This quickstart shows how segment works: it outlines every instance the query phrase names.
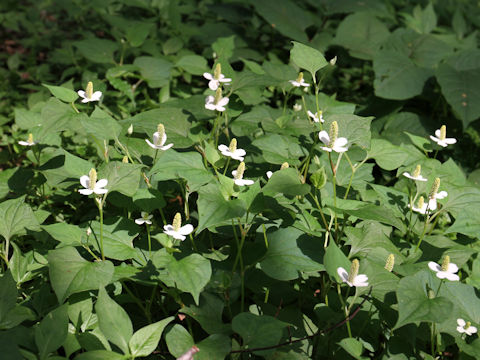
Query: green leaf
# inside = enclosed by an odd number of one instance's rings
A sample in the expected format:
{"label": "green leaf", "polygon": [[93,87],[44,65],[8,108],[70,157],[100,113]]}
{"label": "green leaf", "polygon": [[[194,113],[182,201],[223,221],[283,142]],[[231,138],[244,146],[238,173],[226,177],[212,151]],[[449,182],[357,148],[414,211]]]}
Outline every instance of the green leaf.
{"label": "green leaf", "polygon": [[268,23],[271,26],[282,34],[289,38],[306,43],[308,40],[305,30],[309,26],[314,24],[314,20],[310,13],[304,10],[290,0],[278,0],[274,2],[267,0],[257,0],[251,2],[255,9]]}
{"label": "green leaf", "polygon": [[347,214],[366,220],[373,220],[393,226],[402,231],[406,230],[405,229],[405,224],[399,219],[397,215],[393,210],[389,209],[373,204],[369,204],[357,209],[352,209],[342,210]]}
{"label": "green leaf", "polygon": [[173,356],[178,357],[182,355],[191,348],[195,344],[192,338],[187,330],[179,324],[175,324],[173,327],[168,330],[165,337],[167,346],[169,351]]}
{"label": "green leaf", "polygon": [[80,122],[85,132],[96,139],[101,140],[101,147],[104,148],[103,140],[109,140],[117,138],[121,131],[121,127],[118,122],[107,114],[97,108],[96,109],[89,118],[82,118]]}
{"label": "green leaf", "polygon": [[169,324],[174,318],[173,316],[157,322],[144,327],[135,332],[130,340],[129,345],[131,353],[134,357],[148,356],[155,350],[157,346],[165,326]]}
{"label": "green leaf", "polygon": [[206,59],[204,57],[197,55],[187,55],[180,58],[175,65],[180,68],[181,68],[191,74],[196,75],[203,75],[204,72],[208,72],[209,70]]}
{"label": "green leaf", "polygon": [[104,288],[101,287],[98,294],[98,298],[95,306],[95,310],[98,318],[98,322],[100,329],[108,340],[119,347],[125,354],[129,354],[129,342],[133,334],[132,324],[127,313],[123,308],[110,298]]}
{"label": "green leaf", "polygon": [[346,256],[338,247],[332,239],[328,241],[330,241],[325,253],[323,261],[327,272],[330,276],[340,283],[343,281],[339,276],[337,270],[339,267],[343,267],[347,272],[350,271],[351,263]]}
{"label": "green leaf", "polygon": [[266,254],[260,264],[262,270],[269,276],[275,279],[283,281],[293,280],[299,278],[302,272],[316,272],[324,270],[323,265],[316,261],[306,254],[307,250],[305,246],[306,235],[300,230],[291,227],[289,228],[281,228],[271,233],[267,233],[268,247]]}
{"label": "green leaf", "polygon": [[127,196],[133,196],[138,189],[141,178],[141,170],[144,165],[124,163],[117,161],[111,161],[99,169],[99,178],[106,178],[108,181],[107,188],[109,192],[117,191]]}
{"label": "green leaf", "polygon": [[339,343],[340,346],[349,354],[356,359],[362,359],[363,346],[361,342],[359,340],[352,338],[343,338]]}
{"label": "green leaf", "polygon": [[310,186],[307,184],[303,184],[300,180],[300,176],[297,170],[293,168],[287,168],[282,170],[274,172],[269,180],[262,190],[265,195],[270,195],[274,196],[278,194],[282,194],[294,196],[297,195],[304,195],[310,193]]}
{"label": "green leaf", "polygon": [[51,92],[51,94],[60,100],[66,102],[70,103],[75,101],[78,97],[77,93],[71,89],[59,86],[48,85],[46,84],[41,84],[45,87]]}
{"label": "green leaf", "polygon": [[418,67],[413,62],[407,55],[396,51],[388,50],[378,51],[373,60],[373,66],[375,73],[374,87],[376,95],[383,98],[395,100],[404,100],[421,94],[426,80],[433,74],[431,70]]}
{"label": "green leaf", "polygon": [[373,117],[363,117],[351,114],[333,114],[328,116],[325,122],[324,127],[325,129],[329,129],[332,122],[337,121],[339,129],[339,137],[346,137],[349,145],[355,144],[364,149],[370,148],[371,136],[370,126],[373,119]]}
{"label": "green leaf", "polygon": [[[159,123],[164,125],[167,137],[167,144],[173,142],[175,149],[190,147],[193,143],[189,136],[191,124],[188,120],[189,115],[185,113],[182,109],[174,108],[161,108],[142,112],[132,117],[120,121],[119,123],[126,127],[133,125],[134,131],[136,133],[145,132],[145,139],[148,138],[151,142],[152,140],[153,133],[157,131],[157,127]],[[143,142],[144,147],[136,149],[139,153],[139,157],[149,151],[152,155],[156,152],[148,146],[144,140]],[[174,151],[174,150],[171,149],[167,152]]]}
{"label": "green leaf", "polygon": [[222,317],[224,306],[224,301],[217,296],[206,292],[203,292],[200,297],[199,306],[191,305],[183,308],[179,311],[190,316],[198,322],[206,332],[210,334],[221,333],[229,333],[230,329],[230,324],[223,324]]}
{"label": "green leaf", "polygon": [[403,147],[397,146],[392,144],[388,141],[383,139],[372,139],[371,144],[371,148],[368,152],[368,157],[374,159],[380,167],[386,170],[393,170],[398,168],[401,166],[412,162],[411,156],[409,152]]}
{"label": "green leaf", "polygon": [[40,360],[46,359],[50,353],[58,349],[63,344],[67,337],[68,331],[68,318],[67,305],[62,305],[49,313],[45,317],[35,329],[35,342],[39,351],[39,356]]}
{"label": "green leaf", "polygon": [[90,351],[83,353],[82,353],[75,357],[75,360],[125,360],[125,356],[111,351],[103,350],[92,350],[94,351]]}
{"label": "green leaf", "polygon": [[57,296],[59,303],[63,303],[67,297],[72,294],[87,290],[91,290],[96,289],[100,286],[105,286],[110,283],[114,272],[114,266],[110,261],[92,262],[87,261],[81,257],[75,248],[71,247],[66,247],[50,251],[47,257],[49,264],[49,272],[51,284],[54,291]]}
{"label": "green leaf", "polygon": [[91,61],[95,63],[114,63],[113,55],[119,48],[119,44],[109,40],[104,39],[92,38],[79,41],[73,42],[73,44],[86,59]]}
{"label": "green leaf", "polygon": [[226,200],[223,196],[218,186],[214,184],[209,184],[202,187],[198,190],[199,195],[197,203],[199,218],[199,223],[196,232],[197,234],[209,227],[219,225],[229,220],[243,216],[246,210],[246,204],[242,201],[238,199],[230,200]]}
{"label": "green leaf", "polygon": [[299,67],[303,69],[308,70],[314,78],[316,72],[320,69],[328,65],[328,63],[321,52],[309,46],[293,41],[293,47],[290,52],[290,56],[292,61]]}
{"label": "green leaf", "polygon": [[11,275],[10,271],[6,271],[0,279],[0,324],[6,318],[10,311],[14,308],[16,304],[17,294],[17,290],[16,283]]}
{"label": "green leaf", "polygon": [[390,34],[386,25],[375,17],[375,15],[370,12],[356,12],[348,16],[341,22],[336,31],[336,36],[334,40],[335,44],[342,46],[348,49],[351,56],[365,60],[372,60],[375,55],[378,51],[381,45]]}
{"label": "green leaf", "polygon": [[198,305],[199,301],[199,297],[200,293],[210,280],[212,273],[210,261],[198,254],[192,254],[179,260],[174,259],[167,265],[167,269],[169,272],[178,289],[190,293]]}
{"label": "green leaf", "polygon": [[168,61],[162,58],[158,58],[146,56],[142,56],[136,58],[132,64],[136,66],[140,69],[141,76],[148,82],[149,87],[154,88],[159,88],[164,86],[168,84],[171,72],[172,64]]}
{"label": "green leaf", "polygon": [[[121,260],[127,260],[135,257],[137,253],[133,246],[133,239],[138,235],[138,227],[131,221],[125,218],[109,218],[105,220],[103,228],[104,252],[105,256],[112,259]],[[100,222],[96,221],[93,221],[89,224],[93,233],[88,239],[89,244],[99,252],[100,252]]]}
{"label": "green leaf", "polygon": [[183,178],[187,180],[190,187],[194,190],[202,185],[210,182],[213,180],[213,176],[210,172],[206,170],[202,160],[202,156],[196,152],[177,152],[173,149],[169,149],[161,154],[152,169],[150,170],[149,175],[153,174],[156,181],[163,181]]}
{"label": "green leaf", "polygon": [[462,121],[464,129],[472,122],[480,117],[480,104],[477,100],[480,96],[480,73],[479,68],[467,70],[458,70],[447,64],[441,64],[438,69],[436,75],[438,81],[441,87],[442,93],[455,112]]}
{"label": "green leaf", "polygon": [[307,155],[307,151],[298,144],[298,140],[291,136],[286,136],[275,134],[269,134],[256,139],[250,144],[260,149],[263,158],[269,163],[281,165],[280,164],[287,162],[291,165],[299,165],[300,163],[299,158]]}
{"label": "green leaf", "polygon": [[24,203],[25,197],[21,197],[19,198],[5,201],[0,204],[0,233],[6,240],[10,240],[14,235],[26,235],[26,229],[37,230],[39,226],[38,222],[29,205]]}
{"label": "green leaf", "polygon": [[[281,341],[283,330],[288,324],[268,315],[258,316],[251,313],[244,313],[239,314],[232,319],[232,329],[242,337],[243,341],[243,345],[249,348],[266,347],[276,345]],[[258,351],[253,353],[259,355],[268,353],[268,351]]]}
{"label": "green leaf", "polygon": [[214,334],[199,342],[197,345],[199,352],[194,356],[195,360],[224,360],[231,351],[231,340],[228,336],[221,334]]}
{"label": "green leaf", "polygon": [[407,276],[400,280],[397,290],[398,308],[399,317],[395,327],[397,329],[407,324],[419,321],[425,321],[439,323],[443,322],[450,314],[453,308],[452,302],[447,298],[442,296],[430,298],[429,294],[434,296],[435,292],[438,287],[439,280],[433,278],[431,272],[425,270],[417,273],[415,275]]}

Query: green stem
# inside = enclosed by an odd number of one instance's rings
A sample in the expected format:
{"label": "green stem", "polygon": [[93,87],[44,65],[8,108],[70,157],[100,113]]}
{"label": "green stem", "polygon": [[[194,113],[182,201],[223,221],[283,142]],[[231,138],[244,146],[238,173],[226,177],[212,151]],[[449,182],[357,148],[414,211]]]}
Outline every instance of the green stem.
{"label": "green stem", "polygon": [[148,245],[149,257],[151,260],[151,239],[149,225],[150,224],[146,223],[146,232],[147,230]]}
{"label": "green stem", "polygon": [[430,215],[428,213],[428,206],[427,208],[427,218],[425,222],[423,230],[416,247],[415,249],[415,253],[418,250],[423,240],[426,233],[427,228],[429,223],[430,223]]}
{"label": "green stem", "polygon": [[100,245],[101,257],[104,262],[105,260],[103,243],[103,201],[101,200],[100,199],[97,203],[99,211],[100,219]]}
{"label": "green stem", "polygon": [[[337,284],[337,292],[339,296],[339,300],[340,300],[342,307],[344,311],[345,316],[347,319],[347,323],[346,321],[347,327],[347,329],[349,337],[352,338],[352,334],[349,320],[348,319],[349,313],[348,315],[348,310],[346,306],[346,304],[341,294],[341,289],[339,284]],[[347,292],[346,298],[348,298],[348,294]]]}
{"label": "green stem", "polygon": [[75,102],[71,102],[71,105],[73,109],[74,109],[76,113],[80,113],[78,109],[76,107],[74,103]]}
{"label": "green stem", "polygon": [[227,170],[229,165],[230,159],[230,157],[228,157],[227,160],[227,162],[224,168],[223,175],[225,176]]}

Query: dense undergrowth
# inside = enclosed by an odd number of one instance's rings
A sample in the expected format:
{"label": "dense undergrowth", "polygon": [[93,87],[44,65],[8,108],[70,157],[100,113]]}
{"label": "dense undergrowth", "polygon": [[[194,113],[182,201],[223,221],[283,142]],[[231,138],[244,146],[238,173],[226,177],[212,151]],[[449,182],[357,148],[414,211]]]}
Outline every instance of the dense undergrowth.
{"label": "dense undergrowth", "polygon": [[480,323],[480,246],[480,137],[479,133],[480,95],[479,5],[472,1],[340,1],[318,0],[187,1],[160,0],[8,1],[0,2],[0,234],[1,254],[0,301],[0,346],[2,359],[225,359],[479,359],[480,343],[475,329]]}

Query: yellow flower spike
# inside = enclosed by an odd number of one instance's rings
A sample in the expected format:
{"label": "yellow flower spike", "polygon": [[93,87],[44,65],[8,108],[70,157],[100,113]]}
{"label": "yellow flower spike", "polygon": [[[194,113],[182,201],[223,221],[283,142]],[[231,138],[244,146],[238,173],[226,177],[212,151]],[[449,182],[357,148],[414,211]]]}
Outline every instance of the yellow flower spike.
{"label": "yellow flower spike", "polygon": [[441,270],[444,271],[448,271],[449,266],[450,262],[450,257],[447,255],[446,255],[443,260],[441,266]]}
{"label": "yellow flower spike", "polygon": [[337,121],[333,121],[330,126],[329,135],[329,139],[330,139],[329,143],[329,147],[332,149],[338,137],[338,125]]}
{"label": "yellow flower spike", "polygon": [[303,72],[300,72],[296,80],[296,82],[301,83],[302,83],[303,77]]}
{"label": "yellow flower spike", "polygon": [[394,254],[390,254],[387,259],[386,261],[385,268],[387,271],[392,272],[393,270],[394,265],[395,261],[395,257]]}
{"label": "yellow flower spike", "polygon": [[416,178],[421,174],[421,166],[422,165],[418,164],[415,169],[412,175],[415,179]]}
{"label": "yellow flower spike", "polygon": [[88,174],[89,178],[89,187],[92,191],[95,187],[95,185],[97,181],[97,173],[95,169],[93,168],[92,167]]}
{"label": "yellow flower spike", "polygon": [[214,71],[214,78],[215,80],[219,80],[221,77],[221,64],[219,63],[217,63]]}
{"label": "yellow flower spike", "polygon": [[175,216],[172,224],[174,231],[178,232],[181,226],[182,219],[181,214],[177,212]]}
{"label": "yellow flower spike", "polygon": [[245,163],[242,161],[239,165],[237,169],[235,174],[234,179],[238,180],[243,178],[243,176],[245,169]]}
{"label": "yellow flower spike", "polygon": [[281,165],[280,170],[283,170],[289,168],[289,166],[288,162],[285,162]]}
{"label": "yellow flower spike", "polygon": [[446,139],[446,125],[442,125],[440,129],[440,135],[439,139],[443,141],[444,140]]}
{"label": "yellow flower spike", "polygon": [[424,203],[424,197],[422,196],[421,195],[417,203],[417,208],[422,209],[424,205],[425,201]]}
{"label": "yellow flower spike", "polygon": [[359,261],[356,259],[355,258],[352,262],[350,271],[348,275],[348,281],[351,283],[353,283],[358,274],[359,268]]}
{"label": "yellow flower spike", "polygon": [[430,200],[431,199],[434,199],[438,192],[440,185],[440,178],[436,177],[434,181],[431,188],[429,195]]}
{"label": "yellow flower spike", "polygon": [[90,81],[89,81],[86,88],[85,93],[86,93],[86,97],[89,99],[91,99],[93,95],[93,83]]}
{"label": "yellow flower spike", "polygon": [[232,153],[234,153],[237,149],[237,142],[236,138],[233,138],[230,143],[229,147],[229,151]]}

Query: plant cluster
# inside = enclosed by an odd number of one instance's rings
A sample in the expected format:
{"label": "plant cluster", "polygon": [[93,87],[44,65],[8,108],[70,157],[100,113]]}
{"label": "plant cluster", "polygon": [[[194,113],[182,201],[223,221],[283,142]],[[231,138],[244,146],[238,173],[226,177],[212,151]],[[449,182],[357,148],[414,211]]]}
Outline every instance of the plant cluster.
{"label": "plant cluster", "polygon": [[5,359],[178,359],[474,359],[480,357],[479,239],[480,227],[480,140],[478,132],[480,55],[477,30],[480,10],[467,0],[419,4],[413,1],[256,0],[244,3],[227,1],[109,0],[100,9],[96,1],[11,1],[0,4],[1,34],[5,66],[0,67],[1,124],[0,165],[0,358]]}

